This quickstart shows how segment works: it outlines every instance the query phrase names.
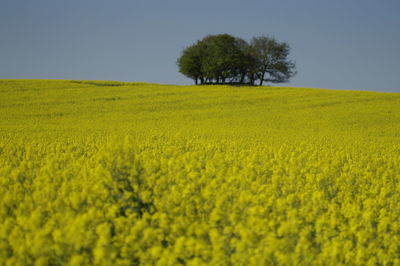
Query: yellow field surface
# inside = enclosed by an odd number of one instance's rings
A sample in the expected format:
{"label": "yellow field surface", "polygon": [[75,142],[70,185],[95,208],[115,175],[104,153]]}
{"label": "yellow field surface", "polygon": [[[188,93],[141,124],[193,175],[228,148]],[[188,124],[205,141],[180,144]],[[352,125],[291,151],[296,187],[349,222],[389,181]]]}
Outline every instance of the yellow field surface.
{"label": "yellow field surface", "polygon": [[97,81],[0,80],[0,265],[290,265],[400,265],[400,94],[277,87],[183,86]]}

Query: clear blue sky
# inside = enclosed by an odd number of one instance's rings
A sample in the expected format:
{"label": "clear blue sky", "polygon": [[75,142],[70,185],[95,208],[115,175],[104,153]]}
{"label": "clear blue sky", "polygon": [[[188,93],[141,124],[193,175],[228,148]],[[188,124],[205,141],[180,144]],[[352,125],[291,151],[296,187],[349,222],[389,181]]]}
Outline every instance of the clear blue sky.
{"label": "clear blue sky", "polygon": [[252,36],[268,35],[289,43],[292,49],[291,58],[297,62],[298,74],[287,86],[366,90],[400,91],[400,0],[394,0],[277,0],[273,1],[263,0],[201,0],[64,0],[0,0],[0,78],[84,79],[102,80],[139,81],[173,84],[189,84],[193,83],[178,72],[176,61],[182,49],[209,34],[227,33],[249,40]]}

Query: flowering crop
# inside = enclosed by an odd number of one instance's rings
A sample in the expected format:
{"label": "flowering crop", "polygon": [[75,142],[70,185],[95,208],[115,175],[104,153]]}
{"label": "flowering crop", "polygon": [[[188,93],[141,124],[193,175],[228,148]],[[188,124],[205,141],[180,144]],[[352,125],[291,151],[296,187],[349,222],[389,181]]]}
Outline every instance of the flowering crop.
{"label": "flowering crop", "polygon": [[180,265],[277,265],[364,265],[400,265],[400,94],[271,87],[180,86],[92,81],[0,80],[0,265]]}

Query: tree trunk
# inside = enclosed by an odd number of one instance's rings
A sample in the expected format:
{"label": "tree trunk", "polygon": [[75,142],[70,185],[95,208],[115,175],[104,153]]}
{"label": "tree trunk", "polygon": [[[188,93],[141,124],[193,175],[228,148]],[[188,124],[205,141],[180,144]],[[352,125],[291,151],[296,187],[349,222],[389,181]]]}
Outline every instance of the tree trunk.
{"label": "tree trunk", "polygon": [[243,84],[244,82],[245,74],[241,74],[240,80],[240,84]]}
{"label": "tree trunk", "polygon": [[262,86],[263,84],[265,73],[266,72],[262,73],[262,74],[260,78],[260,82],[259,86]]}

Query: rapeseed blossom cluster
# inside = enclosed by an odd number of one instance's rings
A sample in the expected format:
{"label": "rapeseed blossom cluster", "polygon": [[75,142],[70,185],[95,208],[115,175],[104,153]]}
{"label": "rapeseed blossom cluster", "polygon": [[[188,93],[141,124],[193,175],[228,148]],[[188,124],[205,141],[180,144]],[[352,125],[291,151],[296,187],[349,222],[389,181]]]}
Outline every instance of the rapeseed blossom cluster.
{"label": "rapeseed blossom cluster", "polygon": [[378,265],[400,265],[400,97],[394,94],[328,91],[312,89],[272,88],[251,88],[172,86],[133,83],[49,81],[6,81],[0,81],[0,95],[5,101],[0,104],[0,265],[291,265]]}

